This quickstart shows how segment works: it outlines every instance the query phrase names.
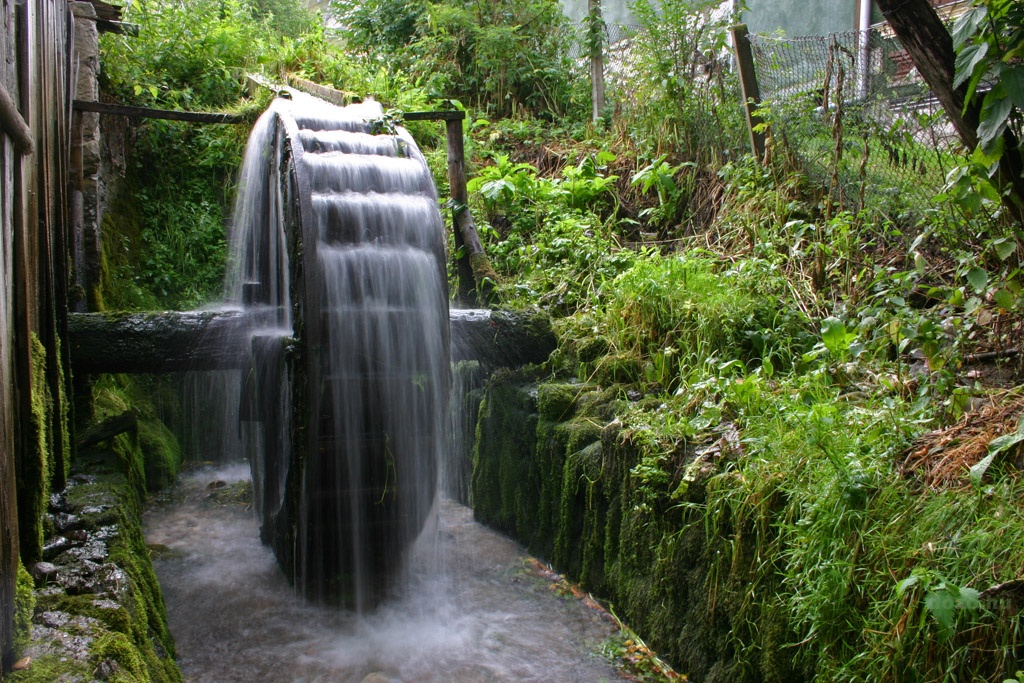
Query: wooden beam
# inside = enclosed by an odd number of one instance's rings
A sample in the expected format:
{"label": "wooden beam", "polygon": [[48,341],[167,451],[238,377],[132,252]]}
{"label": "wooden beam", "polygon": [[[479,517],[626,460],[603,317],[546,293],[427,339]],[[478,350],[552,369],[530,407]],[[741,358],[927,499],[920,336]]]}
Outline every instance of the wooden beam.
{"label": "wooden beam", "polygon": [[0,129],[6,134],[10,136],[17,151],[22,155],[31,155],[34,150],[34,143],[32,131],[22,116],[17,106],[3,85],[0,85]]}
{"label": "wooden beam", "polygon": [[747,27],[741,24],[733,27],[731,31],[740,80],[741,90],[752,152],[759,162],[763,162],[765,155],[765,132],[755,129],[764,122],[756,113],[761,101]]}
{"label": "wooden beam", "polygon": [[196,123],[233,124],[245,123],[247,119],[244,115],[224,113],[198,112],[158,109],[109,103],[75,100],[74,107],[75,111],[93,112],[139,118],[147,118],[182,121]]}
{"label": "wooden beam", "polygon": [[166,312],[127,314],[119,313],[69,313],[68,319],[71,365],[75,373],[94,373],[113,372],[136,373],[147,372],[158,373],[208,369],[245,368],[249,361],[249,338],[250,320],[240,311],[212,311],[208,312]]}
{"label": "wooden beam", "polygon": [[452,111],[407,112],[402,114],[403,121],[463,121],[466,117],[466,112],[454,110]]}
{"label": "wooden beam", "polygon": [[[172,312],[143,313],[70,313],[68,322],[71,362],[74,373],[164,373],[190,370],[245,369],[251,362],[253,324],[242,311]],[[544,362],[557,345],[547,314],[537,310],[453,310],[449,313],[452,335],[451,360],[477,360],[490,367],[519,365]]]}
{"label": "wooden beam", "polygon": [[89,447],[110,439],[122,433],[136,431],[138,423],[137,416],[133,410],[127,410],[119,415],[108,418],[97,424],[91,425],[78,434],[76,440],[76,448],[82,448]]}
{"label": "wooden beam", "polygon": [[[457,246],[464,247],[464,258],[468,264],[473,280],[478,301],[483,305],[491,304],[496,295],[497,275],[488,260],[469,210],[468,201],[467,179],[465,170],[463,129],[461,120],[446,120],[447,153],[449,182],[452,201],[453,226],[457,232],[456,241]],[[461,281],[465,268],[465,262],[458,265]]]}

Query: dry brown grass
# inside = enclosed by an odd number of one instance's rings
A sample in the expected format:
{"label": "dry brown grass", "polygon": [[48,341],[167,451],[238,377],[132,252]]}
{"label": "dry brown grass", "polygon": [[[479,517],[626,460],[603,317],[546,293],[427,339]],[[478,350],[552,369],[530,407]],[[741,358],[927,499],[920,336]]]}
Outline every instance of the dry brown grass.
{"label": "dry brown grass", "polygon": [[902,475],[919,479],[928,488],[956,488],[969,486],[969,469],[986,456],[989,443],[996,438],[1015,431],[1019,420],[1024,410],[1024,397],[1018,389],[994,394],[988,402],[968,412],[956,423],[930,432],[918,438],[906,454],[900,468]]}

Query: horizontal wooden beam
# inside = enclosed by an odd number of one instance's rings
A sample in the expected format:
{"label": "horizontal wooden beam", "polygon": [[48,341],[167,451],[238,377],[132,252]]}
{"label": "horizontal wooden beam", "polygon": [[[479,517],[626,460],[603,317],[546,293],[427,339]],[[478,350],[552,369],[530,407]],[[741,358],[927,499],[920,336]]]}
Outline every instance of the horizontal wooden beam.
{"label": "horizontal wooden beam", "polygon": [[182,121],[196,123],[231,124],[237,124],[246,122],[247,118],[239,114],[170,110],[79,100],[75,99],[73,106],[76,111],[118,115],[132,117]]}
{"label": "horizontal wooden beam", "polygon": [[240,311],[212,311],[206,312],[100,313],[68,313],[71,364],[75,373],[161,373],[191,370],[245,368],[249,361],[249,333],[251,322]]}
{"label": "horizontal wooden beam", "polygon": [[402,119],[406,121],[456,121],[465,119],[467,114],[463,111],[437,111],[429,112],[407,112],[402,114]]}
{"label": "horizontal wooden beam", "polygon": [[[209,311],[203,312],[101,313],[69,313],[68,318],[71,364],[75,373],[164,373],[190,370],[243,369],[249,365],[254,323],[243,311]],[[451,360],[476,360],[488,367],[511,367],[544,362],[557,345],[547,314],[536,310],[451,310]]]}

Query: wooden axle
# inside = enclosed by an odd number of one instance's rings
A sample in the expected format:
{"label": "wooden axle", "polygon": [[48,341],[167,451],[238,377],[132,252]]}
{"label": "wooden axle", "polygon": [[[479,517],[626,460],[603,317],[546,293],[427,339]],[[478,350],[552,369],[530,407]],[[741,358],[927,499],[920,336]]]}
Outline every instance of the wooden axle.
{"label": "wooden axle", "polygon": [[[192,370],[248,368],[255,322],[240,310],[226,311],[126,313],[69,313],[68,318],[71,364],[75,373],[165,373]],[[453,361],[476,360],[489,367],[512,367],[545,361],[557,345],[547,315],[538,311],[479,310],[469,311],[453,310],[450,315],[452,335],[451,355]],[[291,340],[282,334],[282,344]]]}

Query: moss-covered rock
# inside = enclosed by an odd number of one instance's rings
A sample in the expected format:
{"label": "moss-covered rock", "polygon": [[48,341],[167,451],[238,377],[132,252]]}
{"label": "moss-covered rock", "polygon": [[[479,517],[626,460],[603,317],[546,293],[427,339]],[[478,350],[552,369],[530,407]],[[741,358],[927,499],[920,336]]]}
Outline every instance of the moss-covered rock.
{"label": "moss-covered rock", "polygon": [[530,483],[529,472],[536,436],[536,393],[528,383],[534,378],[525,372],[500,371],[491,376],[484,400],[481,404],[474,451],[474,464],[471,485],[471,497],[476,518],[490,525],[518,537],[531,536],[536,524],[536,509],[539,493]]}
{"label": "moss-covered rock", "polygon": [[131,410],[137,417],[134,428],[118,434],[107,440],[109,446],[120,458],[119,470],[138,491],[140,495],[160,490],[172,484],[180,468],[182,457],[179,440],[158,415],[157,407],[148,399],[155,391],[144,379],[134,378],[127,379],[117,376],[105,376],[92,389],[93,419],[98,422]]}
{"label": "moss-covered rock", "polygon": [[112,450],[83,452],[79,460],[88,466],[89,474],[73,474],[66,489],[51,498],[47,526],[53,531],[44,544],[45,561],[31,567],[37,584],[30,640],[23,653],[32,659],[29,668],[10,674],[9,681],[34,683],[99,679],[126,683],[177,682],[182,678],[173,659],[174,645],[167,624],[164,603],[143,536],[141,522],[142,501],[137,479],[140,475],[130,473],[139,463]]}

